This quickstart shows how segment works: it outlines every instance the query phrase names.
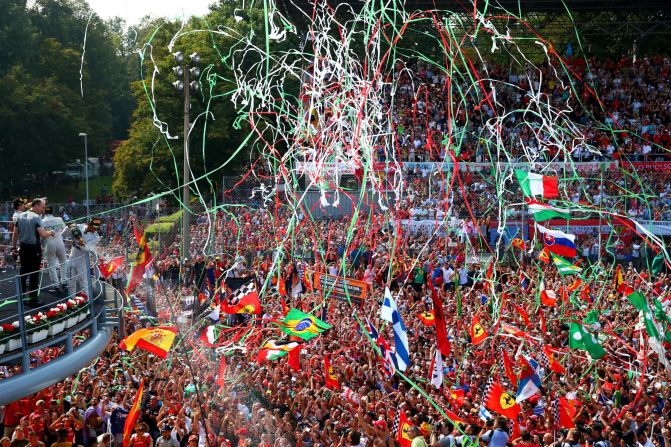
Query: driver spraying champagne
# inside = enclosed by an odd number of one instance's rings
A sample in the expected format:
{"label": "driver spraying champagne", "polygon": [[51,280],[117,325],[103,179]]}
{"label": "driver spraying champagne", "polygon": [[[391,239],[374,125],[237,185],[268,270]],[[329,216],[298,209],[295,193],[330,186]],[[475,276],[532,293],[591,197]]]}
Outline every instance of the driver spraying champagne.
{"label": "driver spraying champagne", "polygon": [[53,215],[53,209],[50,205],[45,208],[45,214],[42,220],[43,226],[47,231],[54,230],[54,237],[45,239],[46,255],[49,275],[51,280],[52,287],[49,292],[54,293],[60,291],[64,291],[66,287],[65,283],[66,277],[65,270],[67,258],[65,246],[63,238],[63,233],[66,228],[65,224],[62,218]]}
{"label": "driver spraying champagne", "polygon": [[73,243],[68,262],[69,267],[68,290],[69,294],[74,295],[80,293],[88,295],[87,284],[88,286],[87,277],[90,274],[89,267],[97,268],[97,256],[94,249],[100,240],[100,237],[97,232],[100,226],[100,219],[96,218],[92,218],[88,225],[82,224],[70,226],[70,231]]}

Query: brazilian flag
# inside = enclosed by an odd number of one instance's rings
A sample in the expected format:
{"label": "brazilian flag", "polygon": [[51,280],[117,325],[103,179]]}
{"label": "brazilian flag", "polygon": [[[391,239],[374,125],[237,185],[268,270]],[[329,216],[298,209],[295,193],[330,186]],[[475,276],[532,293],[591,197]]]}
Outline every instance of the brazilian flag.
{"label": "brazilian flag", "polygon": [[332,326],[309,314],[304,313],[297,309],[293,308],[288,313],[285,318],[280,324],[283,331],[289,335],[298,337],[304,340],[308,340],[317,336],[324,331],[332,328]]}

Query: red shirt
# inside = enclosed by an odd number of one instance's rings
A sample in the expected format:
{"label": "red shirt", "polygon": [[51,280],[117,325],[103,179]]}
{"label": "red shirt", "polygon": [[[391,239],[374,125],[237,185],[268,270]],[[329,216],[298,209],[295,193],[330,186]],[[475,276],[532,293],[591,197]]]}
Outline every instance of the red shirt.
{"label": "red shirt", "polygon": [[140,435],[136,433],[131,436],[130,443],[132,447],[152,447],[152,442],[151,437],[148,433],[144,433]]}

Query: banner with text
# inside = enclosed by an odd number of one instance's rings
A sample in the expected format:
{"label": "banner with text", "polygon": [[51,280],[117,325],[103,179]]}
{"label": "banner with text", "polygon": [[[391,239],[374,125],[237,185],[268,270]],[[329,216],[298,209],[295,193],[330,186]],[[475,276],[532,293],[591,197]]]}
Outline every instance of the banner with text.
{"label": "banner with text", "polygon": [[347,301],[349,297],[352,303],[362,307],[363,302],[367,295],[368,285],[362,281],[321,273],[315,273],[315,288],[325,297],[331,296],[338,300]]}

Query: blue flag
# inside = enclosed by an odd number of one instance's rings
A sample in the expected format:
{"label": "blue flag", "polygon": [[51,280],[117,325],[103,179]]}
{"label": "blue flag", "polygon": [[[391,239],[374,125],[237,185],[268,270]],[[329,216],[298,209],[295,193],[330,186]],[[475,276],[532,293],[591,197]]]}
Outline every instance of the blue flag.
{"label": "blue flag", "polygon": [[381,308],[380,318],[391,323],[394,334],[396,360],[400,371],[405,371],[410,362],[409,353],[409,347],[407,333],[399,312],[391,294],[388,288],[386,287],[384,301]]}

